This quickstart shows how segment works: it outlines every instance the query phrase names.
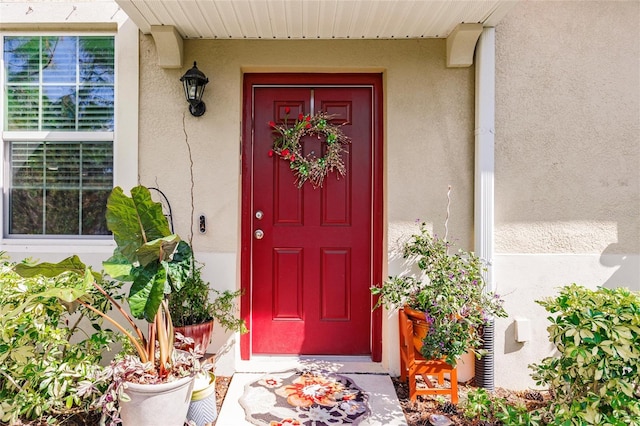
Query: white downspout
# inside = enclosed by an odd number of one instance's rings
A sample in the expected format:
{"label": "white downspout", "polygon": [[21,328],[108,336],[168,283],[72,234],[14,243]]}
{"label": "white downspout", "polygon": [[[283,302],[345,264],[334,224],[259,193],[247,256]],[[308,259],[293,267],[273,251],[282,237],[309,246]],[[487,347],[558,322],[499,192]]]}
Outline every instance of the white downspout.
{"label": "white downspout", "polygon": [[488,291],[495,291],[492,266],[494,247],[494,167],[495,103],[495,28],[484,28],[476,47],[475,90],[475,213],[474,221],[475,225],[475,251],[478,256],[487,262],[487,267],[485,282]]}
{"label": "white downspout", "polygon": [[[495,28],[488,27],[483,29],[476,48],[475,89],[475,158],[474,223],[475,251],[478,256],[486,262],[487,269],[483,275],[487,292],[495,292],[495,285],[493,271],[494,243],[494,175],[495,163],[494,159],[495,113]],[[481,387],[493,390],[494,386],[494,359],[493,355],[494,337],[494,327],[493,322],[485,330],[485,343],[482,347],[491,352],[476,363],[476,380]]]}

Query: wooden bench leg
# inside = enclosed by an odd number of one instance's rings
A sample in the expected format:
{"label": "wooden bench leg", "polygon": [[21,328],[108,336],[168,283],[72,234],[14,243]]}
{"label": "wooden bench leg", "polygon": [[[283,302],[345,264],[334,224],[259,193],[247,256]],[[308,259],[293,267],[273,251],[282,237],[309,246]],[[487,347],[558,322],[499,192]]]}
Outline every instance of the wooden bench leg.
{"label": "wooden bench leg", "polygon": [[416,375],[409,372],[408,376],[409,384],[409,394],[411,402],[415,402],[417,398],[417,394],[416,390],[417,386],[416,379]]}
{"label": "wooden bench leg", "polygon": [[457,372],[457,368],[453,368],[450,373],[451,395],[451,403],[453,404],[457,404],[458,402],[458,391]]}

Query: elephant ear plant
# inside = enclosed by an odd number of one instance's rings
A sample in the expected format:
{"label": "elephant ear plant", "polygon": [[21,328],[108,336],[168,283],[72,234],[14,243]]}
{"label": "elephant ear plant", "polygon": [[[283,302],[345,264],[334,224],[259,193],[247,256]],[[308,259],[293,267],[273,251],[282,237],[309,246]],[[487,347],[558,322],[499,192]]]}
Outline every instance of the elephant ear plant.
{"label": "elephant ear plant", "polygon": [[[133,331],[129,331],[108,315],[93,307],[86,291],[93,285],[109,298],[99,285],[95,273],[75,256],[68,258],[57,264],[45,263],[34,265],[20,264],[15,267],[16,272],[23,276],[43,275],[52,278],[63,273],[75,273],[84,277],[83,284],[75,288],[56,289],[54,296],[66,303],[79,303],[107,320],[126,336],[136,351],[139,361],[129,357],[113,363],[107,374],[112,381],[118,385],[125,380],[149,383],[159,383],[194,373],[201,366],[193,356],[177,356],[173,355],[174,332],[166,295],[179,290],[193,268],[193,256],[190,246],[177,235],[172,234],[160,204],[153,202],[148,189],[142,186],[131,189],[131,198],[124,194],[120,187],[114,188],[107,202],[107,224],[117,244],[112,257],[103,263],[104,271],[115,280],[132,283],[127,299],[132,317],[147,320],[149,333],[145,336],[128,313],[114,300],[110,298],[111,303],[127,321]],[[123,397],[122,389],[109,389],[103,398],[104,409],[112,418],[117,418],[117,410],[114,406],[114,396]]]}
{"label": "elephant ear plant", "polygon": [[136,347],[141,360],[155,365],[156,345],[159,351],[158,366],[160,377],[167,376],[167,367],[170,363],[174,337],[173,326],[166,296],[173,291],[178,291],[192,272],[193,266],[193,256],[190,246],[177,235],[172,234],[160,204],[152,201],[149,190],[139,185],[131,190],[131,197],[126,196],[120,187],[114,188],[107,202],[107,226],[112,233],[117,246],[112,257],[103,264],[106,273],[116,280],[132,283],[128,298],[131,313],[135,318],[147,320],[148,326],[148,339],[141,339],[144,344],[142,348]]}

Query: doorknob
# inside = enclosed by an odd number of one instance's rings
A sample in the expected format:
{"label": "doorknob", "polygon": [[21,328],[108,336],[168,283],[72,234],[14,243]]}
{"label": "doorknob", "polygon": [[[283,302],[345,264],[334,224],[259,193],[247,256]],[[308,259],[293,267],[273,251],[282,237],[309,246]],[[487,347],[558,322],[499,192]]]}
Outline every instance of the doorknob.
{"label": "doorknob", "polygon": [[256,229],[254,233],[255,238],[258,239],[258,240],[263,238],[264,236],[264,232],[260,229]]}
{"label": "doorknob", "polygon": [[255,215],[256,219],[260,220],[264,217],[264,213],[260,210],[259,210],[255,212]]}

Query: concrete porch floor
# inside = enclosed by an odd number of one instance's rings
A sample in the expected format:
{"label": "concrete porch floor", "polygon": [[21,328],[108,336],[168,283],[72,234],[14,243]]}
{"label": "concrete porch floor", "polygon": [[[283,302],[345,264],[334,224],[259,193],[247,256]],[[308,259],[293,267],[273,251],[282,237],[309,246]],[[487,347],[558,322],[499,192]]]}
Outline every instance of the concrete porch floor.
{"label": "concrete porch floor", "polygon": [[239,402],[240,397],[244,394],[245,385],[257,380],[265,374],[293,369],[309,369],[314,368],[334,372],[350,378],[358,386],[370,394],[371,416],[360,423],[359,426],[407,426],[406,421],[395,392],[393,384],[388,374],[380,364],[371,362],[369,358],[359,357],[340,358],[334,357],[260,357],[247,361],[243,361],[236,366],[237,371],[233,376],[215,425],[220,426],[244,426],[253,424],[245,420],[245,413]]}

